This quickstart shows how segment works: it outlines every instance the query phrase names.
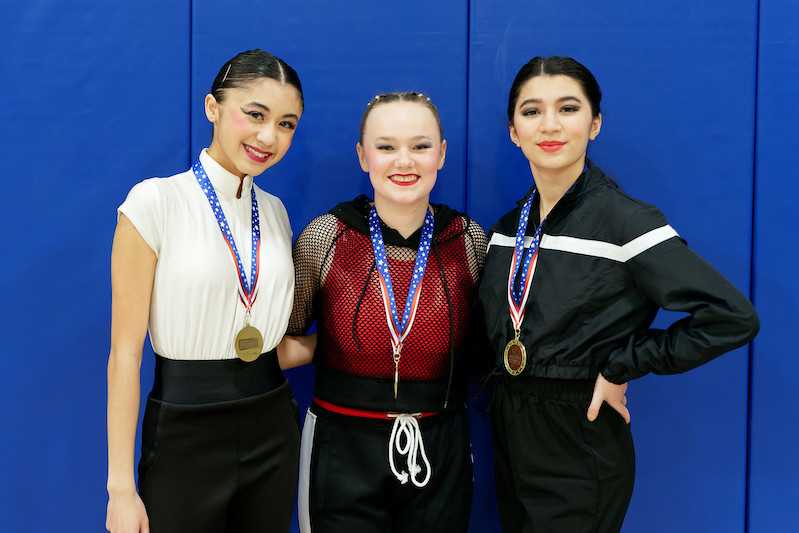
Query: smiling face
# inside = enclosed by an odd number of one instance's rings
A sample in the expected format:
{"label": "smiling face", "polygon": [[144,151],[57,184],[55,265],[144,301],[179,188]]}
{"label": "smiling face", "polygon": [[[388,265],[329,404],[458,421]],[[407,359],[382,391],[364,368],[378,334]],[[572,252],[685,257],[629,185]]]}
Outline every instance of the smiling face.
{"label": "smiling face", "polygon": [[601,115],[593,117],[590,103],[579,83],[571,77],[563,75],[539,75],[530,79],[521,87],[509,129],[511,140],[520,147],[530,163],[534,176],[549,174],[559,175],[563,172],[577,176],[584,166],[588,142],[595,139],[601,129]]}
{"label": "smiling face", "polygon": [[205,109],[208,120],[214,124],[213,140],[208,153],[229,172],[240,176],[248,175],[257,176],[281,160],[289,148],[302,111],[302,103],[298,90],[292,86],[270,78],[258,78],[239,87],[225,89],[223,101],[219,102],[210,94],[205,98]]}
{"label": "smiling face", "polygon": [[377,105],[370,110],[364,126],[363,139],[356,147],[362,169],[369,174],[375,194],[375,200],[390,205],[412,205],[429,202],[429,195],[436,181],[437,171],[443,167],[446,151],[446,141],[441,139],[437,121],[431,110],[420,102],[396,101]]}

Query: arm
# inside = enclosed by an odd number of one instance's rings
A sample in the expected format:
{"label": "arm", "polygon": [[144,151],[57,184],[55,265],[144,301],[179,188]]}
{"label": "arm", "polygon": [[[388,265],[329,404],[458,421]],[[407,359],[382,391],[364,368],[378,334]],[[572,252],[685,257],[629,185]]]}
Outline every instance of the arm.
{"label": "arm", "polygon": [[[746,344],[756,335],[759,329],[758,317],[750,302],[709,264],[687,247],[681,239],[675,237],[649,248],[628,261],[627,266],[636,285],[645,296],[664,309],[689,313],[687,317],[677,321],[666,329],[650,329],[631,336],[626,345],[612,352],[602,373],[607,380],[613,383],[624,383],[647,373],[668,374],[684,372],[705,363],[726,352]],[[653,208],[649,208],[661,221],[665,225],[665,218]]]}
{"label": "arm", "polygon": [[133,469],[134,448],[140,393],[139,379],[143,344],[147,329],[151,295],[157,257],[124,214],[120,214],[115,234],[112,255],[112,313],[111,346],[108,364],[108,402],[107,413],[108,435],[108,475],[107,488],[109,496],[106,528],[113,533],[147,533],[149,528],[145,509],[136,491]]}
{"label": "arm", "polygon": [[477,296],[478,290],[484,267],[488,241],[486,234],[476,221],[466,218],[465,243],[470,272],[474,281],[474,291],[470,314],[470,325],[466,331],[465,343],[468,362],[468,371],[471,379],[483,379],[492,372],[494,365],[493,355],[488,340],[485,328],[485,314],[482,306]]}
{"label": "arm", "polygon": [[285,335],[277,348],[279,362],[282,369],[288,369],[308,364],[312,361],[316,345],[317,335],[316,333],[306,336],[295,336]]}
{"label": "arm", "polygon": [[314,320],[314,301],[323,282],[323,278],[330,266],[337,226],[336,219],[331,215],[323,215],[311,221],[300,235],[293,249],[293,259],[295,267],[295,289],[293,306],[286,335],[278,346],[278,356],[281,368],[286,369],[310,363],[313,359],[317,338],[317,334],[305,335]]}

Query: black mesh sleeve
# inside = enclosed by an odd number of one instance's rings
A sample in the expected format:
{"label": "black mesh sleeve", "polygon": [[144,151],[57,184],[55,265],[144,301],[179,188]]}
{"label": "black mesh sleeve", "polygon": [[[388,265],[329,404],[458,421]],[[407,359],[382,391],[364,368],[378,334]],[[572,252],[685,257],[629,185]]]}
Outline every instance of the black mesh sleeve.
{"label": "black mesh sleeve", "polygon": [[314,300],[323,283],[333,257],[333,248],[339,232],[339,225],[335,216],[326,214],[313,219],[302,232],[294,246],[293,253],[295,272],[295,290],[293,307],[287,331],[287,335],[304,335],[314,321]]}
{"label": "black mesh sleeve", "polygon": [[483,269],[488,241],[486,234],[480,225],[466,216],[464,222],[464,240],[469,266],[475,285],[475,289],[470,314],[470,325],[464,338],[466,362],[466,371],[471,381],[477,381],[490,372],[493,366],[493,359],[485,331],[483,310],[477,298],[477,288]]}
{"label": "black mesh sleeve", "polygon": [[487,244],[487,240],[486,233],[478,223],[468,217],[464,217],[465,244],[466,248],[470,271],[476,284],[478,283],[484,266]]}

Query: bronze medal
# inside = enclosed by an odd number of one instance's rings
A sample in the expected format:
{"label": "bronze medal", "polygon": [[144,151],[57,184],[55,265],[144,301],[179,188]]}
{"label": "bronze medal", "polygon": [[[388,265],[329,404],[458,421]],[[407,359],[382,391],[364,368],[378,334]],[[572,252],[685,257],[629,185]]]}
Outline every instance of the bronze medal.
{"label": "bronze medal", "polygon": [[508,373],[513,376],[517,376],[522,373],[526,365],[526,348],[518,338],[514,338],[507,343],[504,352],[504,366]]}
{"label": "bronze medal", "polygon": [[258,329],[250,325],[247,325],[240,330],[236,336],[234,345],[237,356],[242,360],[246,362],[250,362],[254,361],[259,357],[263,350],[264,341],[262,336]]}

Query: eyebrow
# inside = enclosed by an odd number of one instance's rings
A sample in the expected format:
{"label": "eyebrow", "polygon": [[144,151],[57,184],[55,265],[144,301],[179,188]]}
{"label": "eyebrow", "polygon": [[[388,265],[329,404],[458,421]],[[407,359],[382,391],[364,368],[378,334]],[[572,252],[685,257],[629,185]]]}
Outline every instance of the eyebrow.
{"label": "eyebrow", "polygon": [[[432,142],[432,137],[431,137],[424,135],[419,135],[415,136],[410,139],[411,141],[422,140],[431,140]],[[374,140],[377,141],[394,141],[397,140],[393,137],[388,137],[382,136],[384,137],[378,137]]]}
{"label": "eyebrow", "polygon": [[[559,103],[566,101],[576,101],[582,104],[582,100],[580,98],[573,96],[564,96],[557,99],[556,102]],[[540,99],[534,98],[528,98],[519,104],[519,108],[529,103],[540,103],[544,102]]]}
{"label": "eyebrow", "polygon": [[[244,105],[247,106],[254,106],[259,108],[263,110],[268,113],[272,111],[269,108],[269,107],[256,101],[252,101]],[[296,120],[299,120],[298,114],[290,113],[285,115],[281,118],[292,118]]]}

